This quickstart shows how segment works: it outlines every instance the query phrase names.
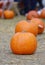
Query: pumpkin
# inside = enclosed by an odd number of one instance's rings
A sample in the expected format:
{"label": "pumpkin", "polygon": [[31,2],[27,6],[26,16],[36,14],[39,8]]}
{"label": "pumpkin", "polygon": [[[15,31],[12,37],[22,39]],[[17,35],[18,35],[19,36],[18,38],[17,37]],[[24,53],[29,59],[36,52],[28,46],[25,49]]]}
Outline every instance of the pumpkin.
{"label": "pumpkin", "polygon": [[1,10],[0,8],[0,18],[2,16],[3,12],[2,8]]}
{"label": "pumpkin", "polygon": [[40,16],[40,18],[44,18],[45,20],[45,9],[42,9]]}
{"label": "pumpkin", "polygon": [[22,32],[14,34],[12,38],[11,37],[10,47],[13,53],[16,54],[31,54],[35,53],[37,46],[37,42],[36,37],[31,33],[25,32]]}
{"label": "pumpkin", "polygon": [[10,10],[5,10],[4,13],[4,18],[9,19],[15,18],[14,17],[14,12]]}
{"label": "pumpkin", "polygon": [[37,23],[38,27],[38,32],[39,34],[43,33],[44,29],[44,23],[41,19],[35,18],[34,17],[31,21],[35,23]]}
{"label": "pumpkin", "polygon": [[33,18],[38,18],[39,16],[37,12],[35,11],[31,11],[27,13],[26,17],[29,21],[30,20]]}
{"label": "pumpkin", "polygon": [[38,33],[38,26],[32,22],[28,22],[24,20],[23,20],[19,22],[18,22],[15,28],[15,32],[17,33],[18,32],[30,32],[34,34],[36,36]]}

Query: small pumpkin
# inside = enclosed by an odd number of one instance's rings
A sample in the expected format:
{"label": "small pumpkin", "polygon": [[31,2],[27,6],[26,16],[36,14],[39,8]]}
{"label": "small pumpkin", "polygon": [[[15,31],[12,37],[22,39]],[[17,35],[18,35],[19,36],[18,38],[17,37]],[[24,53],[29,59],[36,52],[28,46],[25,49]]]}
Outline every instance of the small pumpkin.
{"label": "small pumpkin", "polygon": [[11,49],[14,54],[31,54],[35,53],[37,46],[37,41],[35,36],[31,33],[23,32],[18,33],[14,34],[12,38],[11,37],[10,47]]}
{"label": "small pumpkin", "polygon": [[21,20],[23,21],[18,22],[15,28],[15,32],[17,33],[18,32],[30,32],[34,34],[36,36],[38,33],[38,26],[32,22],[28,22],[25,20]]}
{"label": "small pumpkin", "polygon": [[44,23],[41,19],[35,18],[34,17],[31,21],[35,23],[37,23],[38,27],[38,32],[39,34],[43,33],[44,29]]}
{"label": "small pumpkin", "polygon": [[38,18],[39,16],[37,12],[38,11],[31,10],[33,11],[28,12],[26,16],[27,19],[30,20],[33,18]]}
{"label": "small pumpkin", "polygon": [[14,12],[10,10],[5,10],[4,13],[4,18],[6,19],[10,19],[14,18]]}
{"label": "small pumpkin", "polygon": [[45,20],[45,9],[42,9],[40,16],[40,18],[44,18]]}

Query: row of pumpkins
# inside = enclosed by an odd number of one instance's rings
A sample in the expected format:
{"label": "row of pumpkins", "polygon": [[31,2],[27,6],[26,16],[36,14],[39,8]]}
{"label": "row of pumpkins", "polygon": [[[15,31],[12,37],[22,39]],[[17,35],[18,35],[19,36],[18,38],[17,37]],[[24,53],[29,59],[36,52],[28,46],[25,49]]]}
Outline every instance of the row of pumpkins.
{"label": "row of pumpkins", "polygon": [[34,17],[37,18],[41,18],[45,19],[45,8],[39,11],[32,11],[28,12],[28,14],[26,16],[27,19],[30,20]]}
{"label": "row of pumpkins", "polygon": [[15,33],[11,39],[10,46],[11,49],[14,54],[31,54],[35,53],[35,52],[37,48],[37,42],[36,37],[38,34],[42,34],[44,30],[44,22],[40,19],[34,16],[38,16],[36,12],[34,11],[32,11],[28,13],[26,17],[27,17],[28,20],[22,20],[18,22],[15,28]]}
{"label": "row of pumpkins", "polygon": [[[36,11],[32,11],[28,12],[28,14],[26,16],[27,19],[30,20],[34,17],[37,18],[45,18],[45,9],[42,9],[39,13]],[[14,13],[15,15],[14,11],[8,10],[4,10],[4,12],[1,8],[0,11],[0,17],[1,17],[3,13],[4,17],[4,18],[9,19],[15,18],[13,17],[15,16]]]}

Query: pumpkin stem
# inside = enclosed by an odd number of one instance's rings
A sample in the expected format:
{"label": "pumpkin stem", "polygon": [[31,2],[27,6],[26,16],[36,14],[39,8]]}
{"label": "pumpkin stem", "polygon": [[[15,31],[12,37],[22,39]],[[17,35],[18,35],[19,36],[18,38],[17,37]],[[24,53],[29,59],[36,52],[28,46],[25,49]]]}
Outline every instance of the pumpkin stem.
{"label": "pumpkin stem", "polygon": [[39,28],[43,28],[43,26],[41,25],[39,25]]}

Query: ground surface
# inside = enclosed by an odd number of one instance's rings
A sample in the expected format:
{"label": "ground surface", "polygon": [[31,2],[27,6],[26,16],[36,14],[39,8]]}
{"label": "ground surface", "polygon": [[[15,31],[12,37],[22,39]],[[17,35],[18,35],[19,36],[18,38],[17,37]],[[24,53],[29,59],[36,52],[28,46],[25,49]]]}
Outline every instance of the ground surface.
{"label": "ground surface", "polygon": [[14,31],[16,23],[22,19],[23,19],[25,18],[21,16],[19,17],[17,19],[17,17],[11,20],[1,20],[0,18],[0,65],[45,65],[45,30],[44,33],[41,35],[39,35],[37,36],[38,46],[35,54],[31,55],[15,55],[11,52],[10,48],[9,44],[10,46],[10,40],[12,36],[14,33]]}

